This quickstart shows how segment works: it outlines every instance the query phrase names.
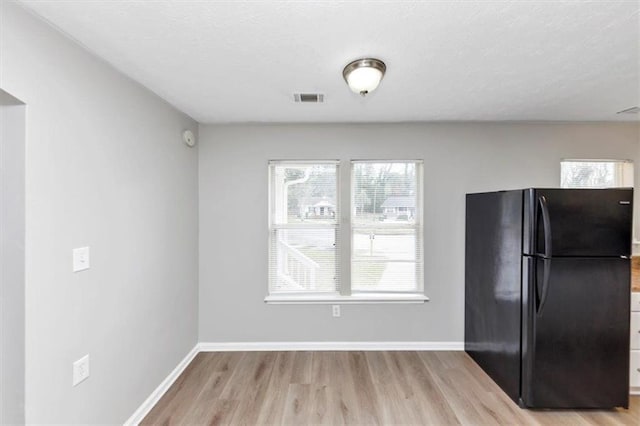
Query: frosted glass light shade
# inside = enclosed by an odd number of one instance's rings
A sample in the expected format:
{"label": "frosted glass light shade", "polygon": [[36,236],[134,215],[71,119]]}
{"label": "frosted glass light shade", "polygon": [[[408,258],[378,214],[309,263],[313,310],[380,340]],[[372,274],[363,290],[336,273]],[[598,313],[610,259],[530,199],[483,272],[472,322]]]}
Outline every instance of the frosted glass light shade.
{"label": "frosted glass light shade", "polygon": [[377,88],[385,72],[386,68],[385,64],[381,60],[370,58],[355,60],[347,65],[343,71],[343,76],[352,91],[360,94],[364,96]]}
{"label": "frosted glass light shade", "polygon": [[371,92],[377,88],[382,78],[382,73],[380,70],[372,68],[358,68],[351,72],[347,77],[347,82],[352,91],[356,93]]}

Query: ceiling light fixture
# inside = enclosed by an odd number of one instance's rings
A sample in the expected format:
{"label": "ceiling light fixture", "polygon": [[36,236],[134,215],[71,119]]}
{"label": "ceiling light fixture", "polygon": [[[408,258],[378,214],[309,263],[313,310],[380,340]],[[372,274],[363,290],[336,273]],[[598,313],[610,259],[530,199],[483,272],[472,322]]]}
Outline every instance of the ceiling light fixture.
{"label": "ceiling light fixture", "polygon": [[377,88],[385,73],[386,69],[385,63],[378,59],[372,58],[364,58],[353,61],[346,66],[343,71],[343,76],[352,91],[364,96]]}

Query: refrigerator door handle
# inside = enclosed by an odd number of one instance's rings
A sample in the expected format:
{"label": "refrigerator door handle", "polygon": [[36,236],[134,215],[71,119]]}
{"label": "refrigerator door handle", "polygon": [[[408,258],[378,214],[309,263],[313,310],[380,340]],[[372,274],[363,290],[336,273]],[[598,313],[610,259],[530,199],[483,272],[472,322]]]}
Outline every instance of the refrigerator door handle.
{"label": "refrigerator door handle", "polygon": [[537,314],[540,303],[542,295],[541,293],[541,289],[538,285],[537,262],[537,258],[529,258],[528,269],[528,278],[529,282],[532,287],[532,291],[529,292],[529,296],[533,307]]}
{"label": "refrigerator door handle", "polygon": [[549,212],[546,197],[542,195],[538,199],[538,201],[542,215],[545,247],[544,248],[544,256],[549,259],[552,255],[552,247],[551,228]]}
{"label": "refrigerator door handle", "polygon": [[542,259],[543,265],[543,274],[542,291],[539,302],[536,312],[539,316],[541,313],[547,298],[548,292],[550,272],[551,263],[551,259]]}

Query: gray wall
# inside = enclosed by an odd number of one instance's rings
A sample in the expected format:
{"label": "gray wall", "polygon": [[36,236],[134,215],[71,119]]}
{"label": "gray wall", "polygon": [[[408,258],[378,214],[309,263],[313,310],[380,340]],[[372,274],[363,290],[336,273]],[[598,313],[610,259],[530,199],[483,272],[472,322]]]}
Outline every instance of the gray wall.
{"label": "gray wall", "polygon": [[[183,128],[198,129],[195,122],[140,86],[125,77],[13,3],[2,1],[0,5],[0,87],[27,103],[26,198],[26,421],[30,423],[123,423],[190,350],[197,341],[197,150],[187,148],[180,138]],[[91,270],[73,274],[71,264],[72,247],[91,246]],[[72,362],[89,353],[91,357],[91,378],[72,388]]]}
{"label": "gray wall", "polygon": [[25,259],[24,255],[25,235],[25,192],[24,188],[25,160],[25,106],[0,89],[0,424],[19,424],[24,422],[25,338],[25,290],[24,273]]}
{"label": "gray wall", "polygon": [[[608,158],[637,159],[639,141],[637,124],[578,124],[454,124],[314,125],[205,125],[200,127],[199,177],[200,189],[200,341],[272,341],[461,341],[463,337],[464,276],[464,193],[536,186],[559,186],[561,158]],[[424,159],[425,251],[425,291],[432,301],[418,305],[344,305],[341,318],[332,318],[330,305],[267,305],[263,302],[267,289],[267,167],[268,159],[387,159]]]}

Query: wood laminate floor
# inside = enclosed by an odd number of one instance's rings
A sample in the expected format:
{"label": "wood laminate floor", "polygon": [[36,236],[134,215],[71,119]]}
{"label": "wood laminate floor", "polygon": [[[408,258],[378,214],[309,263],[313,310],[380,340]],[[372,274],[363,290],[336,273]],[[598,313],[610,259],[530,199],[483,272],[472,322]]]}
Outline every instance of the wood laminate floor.
{"label": "wood laminate floor", "polygon": [[240,425],[269,424],[303,425],[312,424],[340,425],[345,424],[431,424],[436,425],[467,424],[488,425],[492,424],[593,425],[640,425],[640,397],[632,397],[630,410],[578,411],[541,411],[520,409],[500,389],[464,352],[240,352],[200,353],[177,380],[141,424],[236,424]]}

